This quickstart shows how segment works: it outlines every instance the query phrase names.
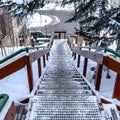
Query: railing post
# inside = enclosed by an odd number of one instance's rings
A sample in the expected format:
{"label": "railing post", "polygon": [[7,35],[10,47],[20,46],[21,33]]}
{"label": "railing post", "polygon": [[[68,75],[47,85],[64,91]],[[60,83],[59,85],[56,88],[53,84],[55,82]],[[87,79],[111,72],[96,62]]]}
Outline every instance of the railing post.
{"label": "railing post", "polygon": [[8,111],[7,112],[5,117],[4,120],[14,120],[16,112],[16,108],[14,102],[12,102],[10,106]]}
{"label": "railing post", "polygon": [[67,42],[67,43],[70,48],[70,44],[69,39],[68,37]]}
{"label": "railing post", "polygon": [[80,67],[80,55],[78,55],[77,67]]}
{"label": "railing post", "polygon": [[50,56],[50,52],[48,52],[48,56]]}
{"label": "railing post", "polygon": [[71,50],[70,42],[68,39],[68,44]]}
{"label": "railing post", "polygon": [[61,39],[61,32],[59,32],[59,39]]}
{"label": "railing post", "polygon": [[71,48],[71,43],[68,39],[69,45],[70,50]]}
{"label": "railing post", "polygon": [[41,58],[39,58],[38,61],[38,77],[40,77],[42,72],[41,67]]}
{"label": "railing post", "polygon": [[30,93],[32,91],[33,87],[33,77],[32,66],[30,62],[29,57],[28,58],[27,69],[28,81]]}
{"label": "railing post", "polygon": [[66,32],[64,32],[64,39],[66,39]]}
{"label": "railing post", "polygon": [[48,60],[49,53],[46,53],[46,60]]}
{"label": "railing post", "polygon": [[86,78],[87,66],[88,62],[88,58],[85,58],[84,61],[84,66],[83,70],[83,74]]}
{"label": "railing post", "polygon": [[98,64],[96,73],[95,82],[95,89],[99,91],[100,87],[101,80],[102,74],[103,65]]}
{"label": "railing post", "polygon": [[116,80],[113,93],[113,98],[118,98],[116,99],[120,100],[120,74],[117,74]]}
{"label": "railing post", "polygon": [[76,36],[75,44],[79,43],[78,42],[78,36]]}
{"label": "railing post", "polygon": [[51,47],[52,49],[53,44],[53,40],[52,40],[50,49]]}
{"label": "railing post", "polygon": [[74,60],[76,60],[76,53],[74,53]]}
{"label": "railing post", "polygon": [[43,67],[46,67],[45,55],[43,55]]}
{"label": "railing post", "polygon": [[72,52],[72,56],[74,56],[74,52]]}

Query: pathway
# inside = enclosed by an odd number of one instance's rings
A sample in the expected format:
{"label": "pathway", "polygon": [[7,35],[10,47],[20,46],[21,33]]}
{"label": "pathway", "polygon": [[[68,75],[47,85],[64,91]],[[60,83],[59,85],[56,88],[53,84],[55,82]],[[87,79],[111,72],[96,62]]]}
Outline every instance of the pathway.
{"label": "pathway", "polygon": [[28,111],[26,120],[101,120],[101,117],[97,102],[96,96],[93,96],[91,91],[86,83],[82,77],[72,64],[72,58],[71,53],[69,49],[65,40],[55,40],[52,48],[50,56],[49,63],[44,74],[44,75],[39,84],[39,86],[36,92],[36,93],[37,94],[30,99],[29,107],[29,111]]}

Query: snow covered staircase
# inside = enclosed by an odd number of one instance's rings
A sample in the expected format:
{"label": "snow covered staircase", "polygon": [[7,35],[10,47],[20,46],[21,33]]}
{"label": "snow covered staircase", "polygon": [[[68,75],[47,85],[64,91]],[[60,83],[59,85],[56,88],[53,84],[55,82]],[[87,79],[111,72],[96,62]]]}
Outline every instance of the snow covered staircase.
{"label": "snow covered staircase", "polygon": [[25,107],[27,106],[24,105],[18,105],[20,106],[16,106],[16,115],[14,120],[25,120],[26,116],[27,110]]}
{"label": "snow covered staircase", "polygon": [[72,64],[71,57],[72,59],[71,53],[69,49],[65,40],[55,40],[53,46],[51,50],[51,54],[47,68],[45,72],[38,85],[38,89],[36,90],[36,94],[32,97],[30,98],[29,107],[27,115],[26,120],[102,120],[98,105],[96,96],[92,96],[92,92],[87,84],[79,73]]}
{"label": "snow covered staircase", "polygon": [[99,113],[98,104],[96,102],[96,97],[90,96],[80,96],[75,97],[71,96],[67,97],[63,96],[62,97],[52,96],[45,96],[47,97],[39,96],[34,96],[32,100],[31,112],[30,112],[29,116],[30,116],[29,120],[101,120],[100,111]]}

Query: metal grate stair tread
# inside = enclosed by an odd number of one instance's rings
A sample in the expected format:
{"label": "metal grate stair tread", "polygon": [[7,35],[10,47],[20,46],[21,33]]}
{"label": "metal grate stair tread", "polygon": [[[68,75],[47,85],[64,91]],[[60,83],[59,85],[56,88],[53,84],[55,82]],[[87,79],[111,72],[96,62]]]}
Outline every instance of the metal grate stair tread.
{"label": "metal grate stair tread", "polygon": [[29,120],[40,120],[40,119],[44,120],[45,117],[46,119],[47,120],[51,119],[55,120],[57,118],[59,120],[64,120],[70,118],[68,119],[79,120],[91,118],[89,119],[94,120],[101,120],[100,112],[99,112],[96,96],[92,96],[74,97],[57,97],[53,96],[47,97],[34,96],[32,99],[32,106],[31,119]]}
{"label": "metal grate stair tread", "polygon": [[26,120],[101,120],[101,116],[97,101],[97,97],[92,95],[92,92],[82,76],[79,73],[73,65],[71,61],[71,53],[69,49],[65,40],[55,40],[54,43],[50,54],[51,54],[47,68],[43,76],[38,84],[38,86],[35,95],[31,97],[29,104],[28,110],[29,110],[27,114]]}

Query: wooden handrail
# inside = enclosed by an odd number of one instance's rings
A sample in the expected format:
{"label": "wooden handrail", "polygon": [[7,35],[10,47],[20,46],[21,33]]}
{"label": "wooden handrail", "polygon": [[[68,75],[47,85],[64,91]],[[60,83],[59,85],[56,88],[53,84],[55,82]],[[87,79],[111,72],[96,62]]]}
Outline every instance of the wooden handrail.
{"label": "wooden handrail", "polygon": [[108,68],[117,73],[120,74],[120,62],[113,58],[109,56],[104,56],[103,65],[104,65]]}
{"label": "wooden handrail", "polygon": [[79,55],[83,56],[96,62],[100,64],[102,64],[103,58],[103,54],[92,52],[93,51],[82,50],[77,47],[73,47],[72,50],[73,52]]}
{"label": "wooden handrail", "polygon": [[31,63],[35,61],[36,60],[37,60],[41,57],[45,55],[49,52],[50,49],[45,49],[43,50],[36,51],[34,52],[29,54],[29,58]]}
{"label": "wooden handrail", "polygon": [[[113,94],[113,98],[118,98],[116,99],[120,100],[120,86],[119,88],[120,82],[120,61],[118,61],[115,59],[107,55],[101,53],[93,52],[87,50],[83,50],[80,48],[74,45],[72,38],[69,36],[67,36],[67,40],[68,40],[67,42],[69,46],[74,54],[72,55],[76,55],[77,54],[78,56],[77,67],[80,67],[80,58],[82,55],[85,59],[84,62],[83,75],[86,76],[87,66],[88,59],[89,59],[97,63],[97,67],[95,81],[95,89],[99,91],[100,90],[101,80],[102,74],[102,70],[103,66],[105,66],[109,69],[110,69],[115,72],[117,73],[115,86],[114,87]],[[107,51],[109,52],[110,51],[111,53],[111,50]],[[113,51],[112,52],[113,54]]]}
{"label": "wooden handrail", "polygon": [[[1,80],[6,77],[23,68],[26,66],[27,66],[28,84],[29,82],[29,90],[32,91],[33,87],[33,79],[32,64],[31,66],[32,62],[33,62],[37,60],[41,57],[45,57],[43,56],[46,55],[49,51],[49,49],[44,49],[46,50],[42,50],[35,52],[31,53],[27,56],[24,56],[7,65],[1,68],[0,69],[0,80]],[[40,72],[38,76],[40,76],[41,73]],[[45,58],[43,62],[45,63]],[[40,70],[42,68],[39,68],[39,72]],[[42,63],[38,63],[39,65]]]}
{"label": "wooden handrail", "polygon": [[25,68],[25,64],[26,65],[28,61],[26,56],[24,56],[22,57],[7,65],[1,68],[0,69],[0,80],[4,78],[5,77],[6,77],[11,74],[23,68],[24,66]]}
{"label": "wooden handrail", "polygon": [[37,62],[38,64],[38,76],[40,77],[42,71],[41,68],[41,62],[40,58],[42,57],[44,58],[43,61],[43,65],[44,63],[43,67],[45,67],[45,60],[46,62],[45,54],[48,58],[47,54],[48,55],[53,42],[53,37],[52,37],[49,45],[46,49],[38,50],[34,52],[30,53],[27,55],[25,55],[10,63],[6,65],[1,68],[0,69],[0,80],[1,80],[6,77],[23,68],[26,66],[27,68],[28,81],[29,87],[29,91],[31,92],[33,88],[33,76],[32,67],[32,63],[35,61],[39,61]]}
{"label": "wooden handrail", "polygon": [[49,46],[45,46],[31,47],[27,47],[20,49],[17,51],[4,58],[1,60],[0,59],[0,64],[1,64],[7,61],[8,60],[9,60],[14,57],[24,52],[29,53],[29,50],[36,50],[34,49],[39,50],[41,48],[45,49],[46,48],[50,49],[51,46],[53,41],[54,35],[52,35],[50,39],[50,41]]}

